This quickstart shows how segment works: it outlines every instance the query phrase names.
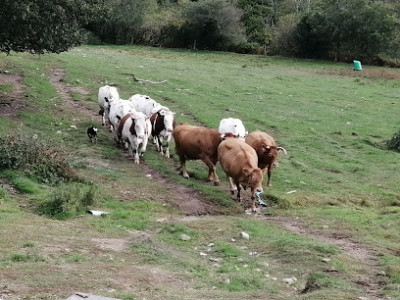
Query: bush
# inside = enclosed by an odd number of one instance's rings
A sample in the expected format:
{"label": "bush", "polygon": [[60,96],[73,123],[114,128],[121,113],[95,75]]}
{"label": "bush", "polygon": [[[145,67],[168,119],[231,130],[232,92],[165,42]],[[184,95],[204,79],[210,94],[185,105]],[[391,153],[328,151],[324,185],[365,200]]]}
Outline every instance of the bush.
{"label": "bush", "polygon": [[82,184],[75,183],[73,184],[64,184],[60,185],[57,189],[50,194],[49,199],[47,199],[38,205],[37,212],[40,214],[46,215],[53,218],[64,218],[77,213],[88,210],[90,206],[93,206],[96,202],[95,197],[96,199],[95,186],[89,186]]}
{"label": "bush", "polygon": [[73,171],[66,162],[66,155],[59,150],[51,146],[47,143],[34,138],[29,138],[17,136],[6,136],[4,137],[0,137],[0,169],[5,169],[20,170],[29,175],[33,175],[37,177],[39,181],[46,183],[56,183],[66,179],[77,178]]}
{"label": "bush", "polygon": [[387,141],[387,147],[392,150],[394,150],[400,152],[400,129],[394,136],[391,140]]}

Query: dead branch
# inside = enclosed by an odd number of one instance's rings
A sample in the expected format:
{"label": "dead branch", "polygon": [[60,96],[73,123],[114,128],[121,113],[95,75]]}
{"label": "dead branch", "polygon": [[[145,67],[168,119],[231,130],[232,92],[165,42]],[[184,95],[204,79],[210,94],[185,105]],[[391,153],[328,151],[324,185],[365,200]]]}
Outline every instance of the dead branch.
{"label": "dead branch", "polygon": [[138,82],[142,84],[160,84],[168,82],[166,81],[168,80],[158,81],[153,81],[145,79],[141,79],[134,76],[136,75],[131,75],[133,76],[133,80],[134,82]]}

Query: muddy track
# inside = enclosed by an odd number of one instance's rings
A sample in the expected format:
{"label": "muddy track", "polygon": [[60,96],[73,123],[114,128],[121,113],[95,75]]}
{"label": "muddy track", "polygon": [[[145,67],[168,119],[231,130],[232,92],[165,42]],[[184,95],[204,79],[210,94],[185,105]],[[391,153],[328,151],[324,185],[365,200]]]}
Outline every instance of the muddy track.
{"label": "muddy track", "polygon": [[[386,298],[379,292],[383,287],[380,282],[379,275],[381,271],[378,264],[378,259],[379,253],[376,253],[365,244],[358,243],[347,237],[333,236],[328,236],[322,231],[308,228],[301,220],[285,217],[258,216],[260,220],[281,226],[290,232],[311,238],[322,243],[336,246],[353,259],[358,260],[363,267],[368,271],[360,276],[356,283],[365,292],[365,299],[376,300]],[[142,162],[139,168],[146,174],[151,174],[151,178],[159,183],[159,184],[175,191],[175,195],[174,199],[168,199],[168,202],[177,207],[185,214],[189,216],[196,216],[208,214],[219,214],[221,211],[217,206],[210,204],[200,192],[178,184]],[[65,71],[61,69],[54,69],[49,76],[50,80],[57,90],[60,98],[63,100],[63,105],[77,111],[94,122],[100,124],[100,118],[95,109],[88,108],[78,101],[74,101],[71,92],[84,92],[84,89],[71,86],[62,81],[65,75]],[[18,115],[18,110],[24,106],[23,101],[25,88],[21,82],[23,77],[0,74],[0,82],[13,85],[13,92],[8,94],[7,98],[15,100],[16,105],[9,105],[6,110],[0,111],[0,116],[5,117],[14,117]]]}
{"label": "muddy track", "polygon": [[[314,239],[322,243],[336,246],[352,258],[358,261],[369,270],[368,274],[365,274],[356,282],[365,293],[368,300],[383,299],[379,291],[381,287],[378,280],[379,268],[377,265],[377,254],[370,250],[367,245],[354,242],[350,239],[324,235],[323,232],[312,231],[299,220],[282,217],[268,217],[260,216],[264,221],[276,224],[291,232]],[[195,216],[207,214],[218,214],[220,211],[216,206],[209,204],[200,192],[178,184],[172,180],[164,177],[161,173],[155,170],[143,163],[141,163],[140,167],[142,171],[149,175],[161,185],[171,188],[175,191],[175,195],[174,199],[168,199],[169,203],[177,207],[188,216]],[[51,76],[51,80],[58,90],[61,98],[67,103],[78,109],[88,117],[93,118],[99,121],[99,117],[93,111],[81,106],[78,102],[72,100],[70,87],[61,80],[66,73],[62,70],[54,70]]]}
{"label": "muddy track", "polygon": [[[174,198],[168,199],[168,202],[174,206],[177,206],[185,214],[194,216],[210,214],[219,214],[220,210],[218,207],[209,203],[202,197],[200,192],[178,184],[171,180],[164,177],[161,173],[142,162],[138,167],[146,174],[151,174],[152,180],[156,180],[160,185],[165,186],[174,191],[176,196]],[[79,102],[74,100],[71,95],[72,89],[77,90],[76,87],[73,87],[67,84],[62,80],[65,75],[65,71],[61,69],[55,69],[50,75],[50,79],[52,83],[57,89],[59,96],[63,101],[64,106],[69,107],[74,110],[78,110],[81,114],[90,119],[96,124],[96,123],[100,124],[100,116],[92,109],[85,107]]]}

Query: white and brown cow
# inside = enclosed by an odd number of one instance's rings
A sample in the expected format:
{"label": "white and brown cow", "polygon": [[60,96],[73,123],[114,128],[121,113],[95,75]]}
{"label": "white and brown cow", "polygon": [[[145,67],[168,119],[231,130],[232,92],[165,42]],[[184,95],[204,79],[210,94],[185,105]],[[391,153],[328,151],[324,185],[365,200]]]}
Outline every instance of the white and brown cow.
{"label": "white and brown cow", "polygon": [[164,108],[151,115],[150,120],[152,129],[151,130],[151,135],[153,136],[157,151],[164,155],[168,158],[170,157],[169,148],[169,143],[171,139],[175,123],[174,117],[175,113],[166,108]]}
{"label": "white and brown cow", "polygon": [[130,113],[134,113],[136,111],[131,102],[128,100],[119,99],[112,102],[110,104],[109,112],[108,117],[110,125],[110,132],[112,132],[118,128],[118,125],[123,116],[124,116]]}
{"label": "white and brown cow", "polygon": [[262,186],[263,176],[263,171],[258,166],[258,159],[257,154],[254,149],[245,142],[239,139],[232,138],[228,138],[221,142],[218,148],[218,158],[222,168],[230,179],[231,190],[232,194],[237,189],[237,200],[241,203],[241,197],[240,192],[242,186],[245,190],[248,186],[251,190],[252,210],[256,212],[256,201],[255,203],[256,193],[261,193],[263,190]]}
{"label": "white and brown cow", "polygon": [[218,147],[223,139],[223,135],[216,130],[204,127],[190,125],[186,123],[183,123],[176,126],[173,131],[173,136],[175,143],[176,152],[180,160],[180,172],[185,178],[189,178],[186,168],[186,160],[202,160],[207,166],[209,170],[208,177],[208,181],[213,181],[215,185],[219,185],[219,179],[216,172],[216,164],[218,161]]}
{"label": "white and brown cow", "polygon": [[245,137],[245,142],[251,146],[256,152],[258,157],[258,166],[262,169],[264,173],[267,172],[268,177],[267,186],[271,186],[271,179],[272,169],[278,166],[278,162],[277,159],[279,150],[287,154],[286,150],[282,147],[277,146],[276,142],[271,136],[264,132],[258,131],[254,131]]}
{"label": "white and brown cow", "polygon": [[[139,153],[143,151],[144,146],[143,145],[147,144],[148,133],[147,132],[147,119],[144,114],[139,112],[135,112],[126,115],[120,120],[117,131],[117,135],[118,139],[124,142],[129,152],[133,159],[135,164],[139,164]],[[142,144],[141,150],[139,151],[139,148]]]}

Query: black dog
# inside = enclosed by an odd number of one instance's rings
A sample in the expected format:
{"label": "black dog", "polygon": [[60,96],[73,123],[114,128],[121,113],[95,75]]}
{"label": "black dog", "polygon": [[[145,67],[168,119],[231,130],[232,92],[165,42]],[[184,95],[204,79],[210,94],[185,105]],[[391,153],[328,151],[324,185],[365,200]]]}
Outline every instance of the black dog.
{"label": "black dog", "polygon": [[96,127],[92,126],[87,129],[87,134],[89,138],[90,142],[95,143],[97,142],[97,133],[98,129]]}

